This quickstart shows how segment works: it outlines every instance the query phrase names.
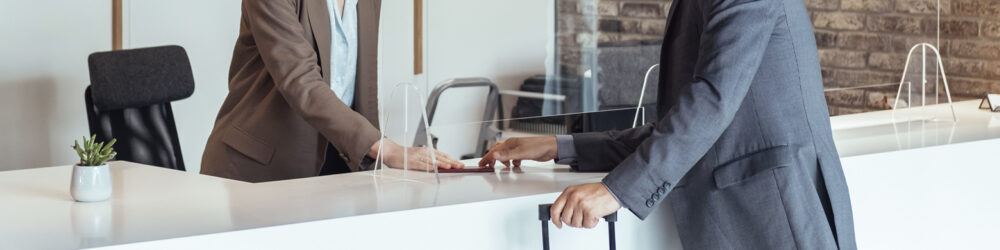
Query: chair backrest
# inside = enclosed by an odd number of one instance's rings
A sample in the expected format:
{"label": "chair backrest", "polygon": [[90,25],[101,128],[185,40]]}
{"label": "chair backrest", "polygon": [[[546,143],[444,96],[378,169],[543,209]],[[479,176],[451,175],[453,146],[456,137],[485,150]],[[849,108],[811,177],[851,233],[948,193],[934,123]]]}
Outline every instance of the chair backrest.
{"label": "chair backrest", "polygon": [[184,49],[178,46],[159,47],[96,53],[89,57],[91,84],[85,92],[85,98],[90,131],[100,139],[106,141],[116,137],[118,141],[115,148],[118,153],[116,159],[180,170],[185,170],[174,119],[170,102],[186,98],[193,94],[194,84],[189,60]]}

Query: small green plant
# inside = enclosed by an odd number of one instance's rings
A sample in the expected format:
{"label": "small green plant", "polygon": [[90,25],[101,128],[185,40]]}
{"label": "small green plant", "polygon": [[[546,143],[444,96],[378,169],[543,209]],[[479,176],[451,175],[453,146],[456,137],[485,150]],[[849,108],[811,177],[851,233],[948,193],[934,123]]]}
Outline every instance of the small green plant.
{"label": "small green plant", "polygon": [[115,157],[117,153],[113,150],[112,146],[116,143],[116,139],[112,139],[109,143],[102,142],[98,143],[96,141],[96,135],[92,135],[89,139],[87,137],[83,137],[83,145],[81,146],[78,141],[74,141],[74,148],[80,158],[79,166],[100,166],[105,164],[109,160]]}

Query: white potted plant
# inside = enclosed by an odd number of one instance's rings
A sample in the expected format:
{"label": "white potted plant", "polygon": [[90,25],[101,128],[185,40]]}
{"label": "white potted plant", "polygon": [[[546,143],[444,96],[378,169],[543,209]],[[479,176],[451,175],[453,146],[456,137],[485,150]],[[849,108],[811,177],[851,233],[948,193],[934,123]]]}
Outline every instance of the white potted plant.
{"label": "white potted plant", "polygon": [[117,139],[113,139],[105,145],[104,142],[96,143],[96,134],[89,138],[84,137],[82,146],[76,140],[73,147],[80,158],[80,162],[73,167],[71,183],[71,194],[76,201],[85,202],[94,202],[107,200],[111,196],[112,182],[109,167],[106,162],[114,158],[117,153],[112,149]]}

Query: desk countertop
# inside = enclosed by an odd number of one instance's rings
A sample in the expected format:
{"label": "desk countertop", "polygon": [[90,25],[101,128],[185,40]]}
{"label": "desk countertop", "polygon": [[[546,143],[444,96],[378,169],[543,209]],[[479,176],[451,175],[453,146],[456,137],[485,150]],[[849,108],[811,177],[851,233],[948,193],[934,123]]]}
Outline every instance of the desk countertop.
{"label": "desk countertop", "polygon": [[[68,193],[71,167],[65,166],[0,172],[0,202],[4,208],[0,215],[0,248],[31,249],[59,249],[103,246],[227,232],[315,221],[499,200],[560,192],[568,185],[599,181],[604,173],[571,173],[567,167],[545,163],[532,163],[516,171],[504,170],[493,173],[443,174],[439,186],[432,174],[389,169],[380,173],[366,172],[254,184],[124,162],[112,162],[114,196],[108,202],[88,203],[74,202]],[[929,119],[892,119],[888,111],[833,117],[834,135],[844,163],[855,206],[859,243],[870,246],[893,246],[873,235],[891,233],[897,225],[913,226],[919,220],[945,220],[951,217],[929,218],[940,214],[957,213],[962,222],[941,225],[967,225],[977,216],[994,226],[1000,219],[981,213],[997,211],[996,189],[986,184],[996,173],[995,169],[974,165],[998,166],[970,150],[997,146],[1000,136],[1000,115],[978,110],[973,102],[956,103],[960,121],[956,123]],[[940,176],[928,174],[941,167],[955,168]],[[937,159],[941,154],[963,158],[965,162]],[[932,208],[923,205],[921,193],[931,195]],[[913,209],[911,213],[894,213],[885,209]],[[955,228],[933,228],[929,224],[927,230],[942,232]],[[987,199],[987,203],[974,203],[972,197]],[[887,179],[900,178],[893,185],[885,184]],[[894,214],[921,216],[925,218],[891,216]],[[958,202],[959,208],[946,207],[953,202]]]}
{"label": "desk countertop", "polygon": [[1000,138],[1000,114],[978,109],[980,101],[976,100],[955,102],[954,109],[958,121],[954,122],[949,104],[930,105],[922,109],[916,108],[909,110],[898,110],[894,118],[891,110],[846,115],[831,117],[831,124],[835,141],[841,157],[845,157],[918,148],[944,145],[990,139]]}
{"label": "desk countertop", "polygon": [[124,162],[111,162],[114,194],[110,201],[93,203],[75,203],[69,194],[70,166],[0,172],[0,200],[5,208],[0,215],[0,248],[35,249],[60,249],[111,245],[248,229],[371,214],[501,199],[558,192],[570,185],[599,181],[603,173],[571,173],[566,166],[534,163],[514,170],[500,170],[494,173],[442,174],[440,185],[433,185],[436,181],[433,174],[389,169],[379,173],[365,172],[254,184]]}

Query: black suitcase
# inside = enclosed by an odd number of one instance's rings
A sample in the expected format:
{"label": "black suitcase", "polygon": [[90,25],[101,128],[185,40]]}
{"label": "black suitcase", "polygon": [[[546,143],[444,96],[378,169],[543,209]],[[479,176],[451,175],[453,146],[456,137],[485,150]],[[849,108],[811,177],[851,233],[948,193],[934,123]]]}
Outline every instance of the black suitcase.
{"label": "black suitcase", "polygon": [[[539,204],[539,219],[541,222],[542,227],[543,245],[543,250],[550,250],[549,241],[549,237],[548,224],[551,216],[550,213],[550,209],[552,204]],[[616,249],[615,234],[615,223],[617,220],[617,211],[611,214],[604,217],[604,219],[608,222],[609,238],[609,249],[614,250]]]}

